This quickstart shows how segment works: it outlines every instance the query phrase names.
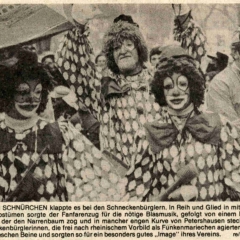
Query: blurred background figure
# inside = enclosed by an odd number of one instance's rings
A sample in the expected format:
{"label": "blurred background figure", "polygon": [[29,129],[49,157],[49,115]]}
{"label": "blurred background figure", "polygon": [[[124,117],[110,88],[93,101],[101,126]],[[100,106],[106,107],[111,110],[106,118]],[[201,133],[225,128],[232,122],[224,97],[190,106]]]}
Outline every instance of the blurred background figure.
{"label": "blurred background figure", "polygon": [[109,70],[107,66],[107,61],[106,57],[104,53],[100,53],[100,55],[99,53],[95,59],[96,69],[97,72],[101,74],[102,77],[107,77],[109,73]]}
{"label": "blurred background figure", "polygon": [[228,64],[228,60],[229,58],[226,54],[219,52],[216,53],[211,55],[210,54],[206,56],[210,59],[210,61],[207,67],[205,76],[206,76],[206,86],[208,89],[208,85],[213,78],[214,78],[214,76],[226,68]]}
{"label": "blurred background figure", "polygon": [[48,51],[44,52],[40,57],[41,59],[41,63],[43,64],[43,66],[48,68],[54,70],[55,66],[55,58],[54,53],[50,51]]}
{"label": "blurred background figure", "polygon": [[55,62],[55,56],[53,52],[49,51],[44,51],[39,57],[39,59],[43,66],[50,74],[52,78],[51,77],[51,82],[54,88],[55,87],[61,85],[68,87],[69,87],[67,83],[63,77],[61,73],[58,69]]}
{"label": "blurred background figure", "polygon": [[106,61],[106,57],[103,53],[99,53],[101,54],[98,54],[95,60],[96,68],[97,66],[97,71],[101,72],[106,69],[107,65]]}
{"label": "blurred background figure", "polygon": [[234,122],[239,125],[240,123],[239,118],[240,120],[240,94],[239,96],[240,88],[240,81],[239,83],[240,75],[240,29],[234,32],[231,45],[231,49],[232,53],[231,54],[234,60],[232,64],[230,64],[222,71],[214,77],[209,86],[206,98],[207,100],[207,106],[209,110],[219,113],[225,116],[229,120]]}

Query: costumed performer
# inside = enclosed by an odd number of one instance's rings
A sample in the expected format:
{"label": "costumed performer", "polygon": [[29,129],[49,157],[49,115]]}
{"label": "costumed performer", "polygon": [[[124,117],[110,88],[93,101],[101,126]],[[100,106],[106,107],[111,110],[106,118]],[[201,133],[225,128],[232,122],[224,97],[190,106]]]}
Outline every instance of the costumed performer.
{"label": "costumed performer", "polygon": [[204,76],[200,69],[195,65],[195,60],[191,57],[180,47],[172,45],[164,48],[151,87],[157,101],[163,109],[161,119],[153,122],[145,124],[145,128],[137,133],[135,147],[136,154],[131,167],[127,174],[128,181],[127,188],[127,193],[123,200],[140,201],[214,201],[239,201],[240,197],[240,162],[239,157],[240,145],[238,132],[234,126],[227,120],[219,114],[210,112],[203,113],[198,110],[204,99],[205,81]]}

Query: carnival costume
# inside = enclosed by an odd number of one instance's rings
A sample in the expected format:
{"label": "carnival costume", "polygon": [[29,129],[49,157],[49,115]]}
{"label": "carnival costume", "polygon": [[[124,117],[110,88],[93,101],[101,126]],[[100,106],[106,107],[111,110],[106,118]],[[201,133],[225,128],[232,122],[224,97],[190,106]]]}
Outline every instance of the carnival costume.
{"label": "carnival costume", "polygon": [[139,201],[148,201],[152,196],[156,196],[162,193],[176,181],[177,177],[176,173],[190,162],[194,162],[198,170],[199,174],[189,183],[197,188],[196,201],[211,201],[240,200],[239,171],[239,161],[238,157],[240,148],[237,130],[227,121],[220,118],[218,114],[209,113],[196,115],[194,112],[191,118],[187,121],[184,129],[180,133],[173,123],[172,118],[167,111],[163,111],[162,119],[146,126],[146,131],[140,131],[137,135],[135,148],[136,152],[134,167],[129,170],[128,175],[128,183],[127,190],[129,194],[124,200]]}
{"label": "carnival costume", "polygon": [[120,177],[116,171],[115,167],[104,158],[100,152],[81,134],[70,124],[66,122],[54,123],[50,124],[36,116],[28,122],[15,120],[5,114],[1,114],[0,119],[0,133],[1,148],[0,159],[1,163],[0,184],[0,196],[2,201],[7,200],[23,177],[25,173],[42,152],[43,152],[36,164],[32,168],[31,178],[27,178],[22,187],[21,192],[28,192],[19,199],[19,191],[16,195],[18,201],[98,201],[119,200],[121,191],[124,187],[119,186]]}
{"label": "carnival costume", "polygon": [[[124,76],[119,73],[115,73],[108,77],[102,79],[101,82],[97,79],[93,62],[91,57],[92,53],[92,49],[88,40],[86,32],[79,28],[75,28],[66,35],[59,52],[59,58],[57,62],[60,69],[64,77],[68,82],[71,89],[75,91],[78,97],[98,119],[100,123],[100,142],[102,150],[106,150],[129,166],[131,156],[133,141],[133,137],[137,130],[147,121],[151,121],[159,115],[160,107],[154,100],[149,91],[150,76],[146,68],[139,73],[133,76]],[[143,38],[138,28],[135,24],[120,20],[114,23],[105,36],[105,48],[113,50],[113,42],[120,42],[124,39],[132,39],[134,42],[138,40],[143,47],[144,51],[139,53],[143,62],[147,61],[147,49]],[[108,59],[108,65],[113,61]]]}
{"label": "carnival costume", "polygon": [[[162,100],[162,104],[167,105],[167,107],[162,107],[161,119],[147,124],[137,133],[134,147],[135,155],[133,159],[132,165],[127,174],[128,181],[127,188],[127,193],[123,200],[128,201],[171,201],[172,194],[181,193],[177,200],[214,201],[223,201],[228,200],[235,201],[239,201],[240,197],[240,165],[239,154],[240,148],[239,135],[235,127],[226,119],[218,114],[210,112],[203,113],[199,111],[198,107],[202,102],[204,94],[204,81],[203,74],[197,67],[193,59],[178,47],[169,46],[164,49],[159,63],[158,70],[155,75],[153,84],[155,88],[154,93],[157,99],[161,94],[159,86],[163,88],[163,83],[169,77],[169,73],[177,73],[181,76],[188,78],[188,83],[192,81],[189,88],[190,98],[190,104],[186,107],[178,111],[172,108]],[[176,85],[172,91],[176,94],[176,99],[185,95],[177,95],[175,91]]]}
{"label": "carnival costume", "polygon": [[21,49],[17,52],[16,63],[10,67],[1,67],[0,122],[0,201],[8,201],[117,201],[121,199],[121,195],[125,190],[124,183],[121,179],[119,166],[116,166],[103,156],[101,152],[69,122],[65,121],[50,123],[40,118],[39,114],[45,110],[48,98],[48,94],[50,83],[50,78],[42,65],[37,63],[36,54],[26,49]]}

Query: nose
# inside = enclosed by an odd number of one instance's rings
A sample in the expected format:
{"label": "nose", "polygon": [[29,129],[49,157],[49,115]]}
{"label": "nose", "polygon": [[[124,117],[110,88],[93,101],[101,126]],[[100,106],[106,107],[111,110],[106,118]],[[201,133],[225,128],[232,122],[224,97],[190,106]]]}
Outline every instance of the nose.
{"label": "nose", "polygon": [[32,98],[36,97],[35,96],[35,93],[34,92],[30,92],[31,99]]}
{"label": "nose", "polygon": [[180,95],[179,88],[175,85],[173,89],[173,96],[179,96]]}
{"label": "nose", "polygon": [[127,49],[126,49],[125,45],[122,45],[120,49],[120,53],[126,53]]}
{"label": "nose", "polygon": [[28,95],[26,100],[28,101],[26,102],[31,102],[29,103],[33,102],[34,96],[34,92],[30,92]]}

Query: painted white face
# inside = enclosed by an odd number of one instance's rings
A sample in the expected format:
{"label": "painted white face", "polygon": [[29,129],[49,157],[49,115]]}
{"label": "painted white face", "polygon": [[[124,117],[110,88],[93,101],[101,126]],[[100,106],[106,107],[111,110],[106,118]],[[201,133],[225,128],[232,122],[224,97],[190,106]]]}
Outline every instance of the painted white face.
{"label": "painted white face", "polygon": [[24,118],[22,119],[30,118],[34,115],[35,115],[41,101],[42,91],[42,85],[39,80],[32,80],[30,81],[26,81],[22,82],[17,86],[15,95],[14,96],[14,105],[15,109],[14,110],[19,114],[15,114],[19,119]]}
{"label": "painted white face", "polygon": [[164,94],[168,107],[173,109],[176,110],[182,110],[186,108],[190,103],[190,92],[188,84],[188,79],[184,76],[180,74],[176,73],[172,73],[174,74],[170,77],[165,78],[163,83],[164,87]]}
{"label": "painted white face", "polygon": [[134,72],[134,71],[137,67],[139,64],[139,59],[137,49],[136,49],[134,44],[133,41],[129,40],[124,40],[122,44],[120,45],[116,45],[114,48],[113,54],[115,62],[117,65],[121,73],[126,74],[124,73],[129,73]]}

